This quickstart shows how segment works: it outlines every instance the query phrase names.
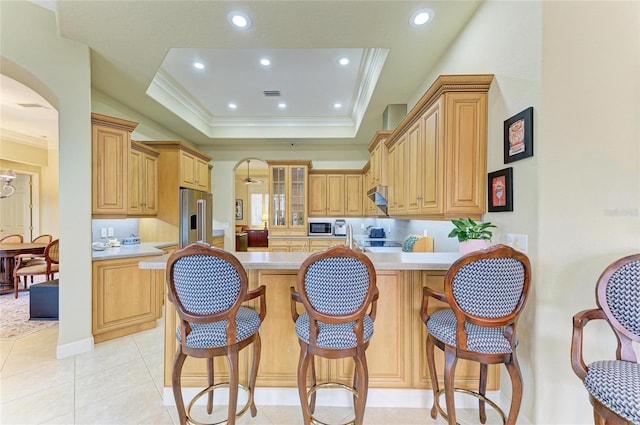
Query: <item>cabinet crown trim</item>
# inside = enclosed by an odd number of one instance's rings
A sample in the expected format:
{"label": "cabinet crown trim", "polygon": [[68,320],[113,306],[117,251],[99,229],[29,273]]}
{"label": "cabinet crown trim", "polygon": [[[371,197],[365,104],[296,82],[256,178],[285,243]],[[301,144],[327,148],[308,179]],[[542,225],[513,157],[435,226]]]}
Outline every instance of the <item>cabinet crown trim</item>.
{"label": "cabinet crown trim", "polygon": [[206,162],[210,162],[214,158],[181,141],[144,141],[143,143],[150,146],[154,148],[163,149],[171,148],[188,152],[206,161]]}
{"label": "cabinet crown trim", "polygon": [[392,147],[413,123],[421,116],[424,111],[445,93],[456,92],[488,92],[494,77],[494,74],[475,74],[471,75],[440,75],[429,88],[386,140],[384,144],[388,147]]}
{"label": "cabinet crown trim", "polygon": [[138,126],[137,122],[127,120],[109,116],[95,113],[91,113],[91,120],[92,124],[99,125],[103,125],[121,129],[131,132]]}

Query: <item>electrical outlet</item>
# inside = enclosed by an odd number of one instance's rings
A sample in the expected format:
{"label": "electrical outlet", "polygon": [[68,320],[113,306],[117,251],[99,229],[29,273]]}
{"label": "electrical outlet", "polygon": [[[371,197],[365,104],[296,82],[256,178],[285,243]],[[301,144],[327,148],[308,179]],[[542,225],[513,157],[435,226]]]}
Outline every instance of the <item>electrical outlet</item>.
{"label": "electrical outlet", "polygon": [[528,236],[521,234],[507,234],[507,245],[526,254],[528,250]]}
{"label": "electrical outlet", "polygon": [[102,229],[101,227],[101,232],[100,234],[102,238],[106,238],[107,236],[107,228],[103,227]]}
{"label": "electrical outlet", "polygon": [[365,230],[365,223],[361,223],[360,225],[360,229],[363,230]]}
{"label": "electrical outlet", "polygon": [[113,237],[114,235],[114,229],[113,227],[109,227],[108,230],[108,235],[109,237]]}

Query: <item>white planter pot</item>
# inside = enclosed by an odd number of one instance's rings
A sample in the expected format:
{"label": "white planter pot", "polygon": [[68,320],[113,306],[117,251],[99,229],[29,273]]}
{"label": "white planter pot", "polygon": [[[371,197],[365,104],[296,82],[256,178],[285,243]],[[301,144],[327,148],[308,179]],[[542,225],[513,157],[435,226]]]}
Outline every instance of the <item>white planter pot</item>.
{"label": "white planter pot", "polygon": [[465,255],[471,252],[487,249],[490,245],[490,241],[485,239],[471,239],[464,242],[459,242],[459,250],[462,255]]}

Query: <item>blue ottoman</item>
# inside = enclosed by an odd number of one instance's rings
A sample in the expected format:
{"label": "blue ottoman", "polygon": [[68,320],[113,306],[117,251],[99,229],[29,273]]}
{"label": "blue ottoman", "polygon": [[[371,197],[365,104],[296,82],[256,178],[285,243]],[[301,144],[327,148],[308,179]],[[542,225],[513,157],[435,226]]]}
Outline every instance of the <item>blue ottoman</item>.
{"label": "blue ottoman", "polygon": [[30,320],[58,320],[59,316],[59,279],[31,285],[30,290]]}

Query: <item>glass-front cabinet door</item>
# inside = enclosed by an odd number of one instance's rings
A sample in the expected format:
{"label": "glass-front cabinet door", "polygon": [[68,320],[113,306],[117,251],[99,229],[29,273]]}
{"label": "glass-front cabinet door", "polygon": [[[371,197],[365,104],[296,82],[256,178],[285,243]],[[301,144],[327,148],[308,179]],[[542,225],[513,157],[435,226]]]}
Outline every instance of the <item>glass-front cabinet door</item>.
{"label": "glass-front cabinet door", "polygon": [[307,206],[308,202],[307,193],[309,161],[268,161],[269,165],[270,208],[269,212],[270,236],[307,236]]}

